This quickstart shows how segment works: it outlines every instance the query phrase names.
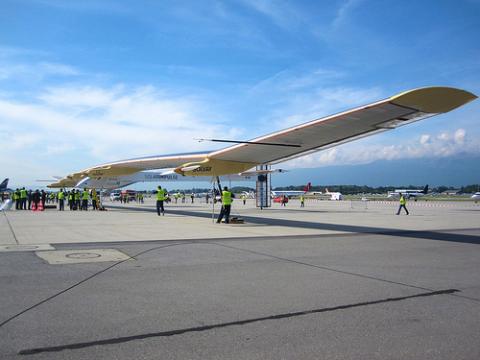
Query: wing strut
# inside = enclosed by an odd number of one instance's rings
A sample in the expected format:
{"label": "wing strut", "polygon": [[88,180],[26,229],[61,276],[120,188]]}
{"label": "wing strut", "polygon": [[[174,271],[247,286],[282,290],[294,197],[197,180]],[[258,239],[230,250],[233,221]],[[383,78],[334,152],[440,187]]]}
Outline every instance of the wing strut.
{"label": "wing strut", "polygon": [[197,139],[193,139],[200,141],[198,142],[207,141],[215,142],[232,143],[244,144],[261,145],[277,146],[290,147],[301,147],[301,145],[297,144],[276,143],[263,142],[245,141],[230,140],[220,139],[206,139],[201,138]]}

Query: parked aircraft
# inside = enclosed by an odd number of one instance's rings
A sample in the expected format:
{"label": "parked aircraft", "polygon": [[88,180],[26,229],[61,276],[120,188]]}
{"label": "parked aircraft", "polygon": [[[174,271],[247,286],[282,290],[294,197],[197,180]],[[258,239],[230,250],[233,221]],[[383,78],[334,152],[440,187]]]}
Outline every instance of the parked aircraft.
{"label": "parked aircraft", "polygon": [[480,192],[477,192],[471,196],[471,200],[472,199],[476,202],[480,201]]}
{"label": "parked aircraft", "polygon": [[427,194],[428,192],[428,183],[424,188],[423,190],[419,189],[413,189],[415,190],[409,189],[395,189],[395,191],[388,194],[388,198],[399,198],[401,193],[402,194],[408,199],[412,198],[417,199],[415,198],[421,197]]}
{"label": "parked aircraft", "polygon": [[339,192],[330,192],[327,187],[325,190],[325,194],[330,195],[330,200],[332,200],[336,201],[343,200],[343,195]]}
{"label": "parked aircraft", "polygon": [[8,190],[7,188],[9,180],[8,178],[7,178],[3,180],[1,184],[0,182],[0,192],[3,192]]}
{"label": "parked aircraft", "polygon": [[71,187],[80,186],[85,179],[99,181],[106,178],[131,176],[145,170],[173,168],[175,173],[182,176],[205,176],[214,179],[226,175],[241,174],[260,165],[273,165],[308,154],[371,135],[389,130],[436,115],[450,111],[476,99],[475,95],[463,90],[446,87],[427,87],[407,91],[370,104],[285,129],[247,141],[238,141],[223,139],[209,139],[209,141],[231,143],[235,144],[219,150],[169,155],[151,156],[112,162],[88,168],[71,174],[48,186],[51,187]]}
{"label": "parked aircraft", "polygon": [[275,199],[275,198],[283,196],[292,197],[296,197],[305,194],[310,191],[311,185],[310,181],[304,188],[303,190],[271,190],[271,197]]}

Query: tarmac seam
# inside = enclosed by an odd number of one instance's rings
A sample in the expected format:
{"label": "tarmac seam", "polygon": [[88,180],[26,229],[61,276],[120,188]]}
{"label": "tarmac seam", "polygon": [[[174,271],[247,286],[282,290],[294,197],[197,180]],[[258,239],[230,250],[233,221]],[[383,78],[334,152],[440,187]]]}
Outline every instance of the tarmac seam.
{"label": "tarmac seam", "polygon": [[402,301],[417,298],[448,294],[452,294],[458,291],[457,289],[447,289],[399,297],[395,297],[342,305],[331,307],[279,314],[229,322],[173,330],[141,334],[100,340],[85,342],[74,343],[48,347],[43,347],[20,350],[17,354],[22,355],[30,355],[47,352],[57,352],[65,350],[73,350],[91,347],[124,343],[137,340],[160,337],[168,337],[176,335],[180,335],[193,332],[201,332],[219,328],[224,328],[232,326],[240,326],[258,322],[283,319],[319,313],[336,311],[359,307],[374,305],[385,303]]}
{"label": "tarmac seam", "polygon": [[[268,257],[283,261],[289,262],[297,264],[334,272],[369,279],[402,286],[418,289],[420,290],[435,291],[434,289],[418,286],[386,279],[371,276],[358,273],[355,273],[319,265],[312,264],[296,260],[280,257],[273,255],[252,250],[244,249],[228,245],[211,242],[209,243],[215,245],[233,249],[254,254]],[[477,302],[480,302],[480,299],[470,297],[456,294],[451,295],[454,296],[470,300]],[[459,292],[460,290],[456,291]]]}
{"label": "tarmac seam", "polygon": [[19,244],[19,243],[15,233],[11,224],[5,211],[2,211],[6,219],[7,223],[8,224],[13,236],[15,241],[18,246]]}
{"label": "tarmac seam", "polygon": [[154,250],[157,250],[161,248],[171,247],[172,246],[188,244],[189,243],[172,243],[174,244],[169,244],[152,248],[141,252],[132,256],[130,256],[126,259],[117,262],[91,275],[86,278],[51,296],[33,305],[10,317],[1,323],[0,324],[0,328],[16,318],[37,307],[63,294],[84,283],[116,266],[121,264],[132,259],[135,259],[136,257]]}

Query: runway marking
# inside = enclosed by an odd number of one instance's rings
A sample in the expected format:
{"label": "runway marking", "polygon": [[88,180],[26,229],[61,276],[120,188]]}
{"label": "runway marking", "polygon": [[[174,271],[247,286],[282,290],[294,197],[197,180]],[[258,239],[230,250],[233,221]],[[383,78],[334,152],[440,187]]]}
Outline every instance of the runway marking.
{"label": "runway marking", "polygon": [[325,312],[330,312],[352,308],[402,301],[417,298],[434,296],[439,295],[450,294],[460,291],[456,289],[447,289],[437,291],[427,292],[406,296],[389,298],[336,306],[295,312],[278,314],[261,317],[202,326],[142,334],[85,342],[73,343],[55,346],[26,349],[19,351],[18,355],[30,355],[47,352],[56,352],[66,350],[72,350],[98,346],[117,344],[138,340],[160,337],[166,337],[194,332],[201,332],[221,328],[244,325],[258,322],[283,319]]}

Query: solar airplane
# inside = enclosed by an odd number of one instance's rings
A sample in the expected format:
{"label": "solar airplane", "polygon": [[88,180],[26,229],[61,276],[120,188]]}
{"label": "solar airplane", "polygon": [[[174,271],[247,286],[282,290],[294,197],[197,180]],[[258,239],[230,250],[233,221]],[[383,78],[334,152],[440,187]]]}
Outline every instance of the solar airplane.
{"label": "solar airplane", "polygon": [[117,187],[115,179],[126,177],[136,179],[133,175],[143,171],[163,169],[171,169],[172,173],[187,177],[205,177],[213,179],[223,176],[248,174],[253,175],[262,173],[251,170],[259,165],[273,165],[368,136],[397,128],[433,116],[448,112],[476,99],[476,95],[464,90],[448,87],[426,87],[406,91],[383,100],[301,124],[247,141],[220,140],[212,139],[210,141],[220,141],[234,144],[220,150],[159,156],[153,156],[117,161],[91,167],[68,175],[49,185],[50,188],[69,187],[83,187],[87,184],[99,188],[105,188],[110,183]]}

